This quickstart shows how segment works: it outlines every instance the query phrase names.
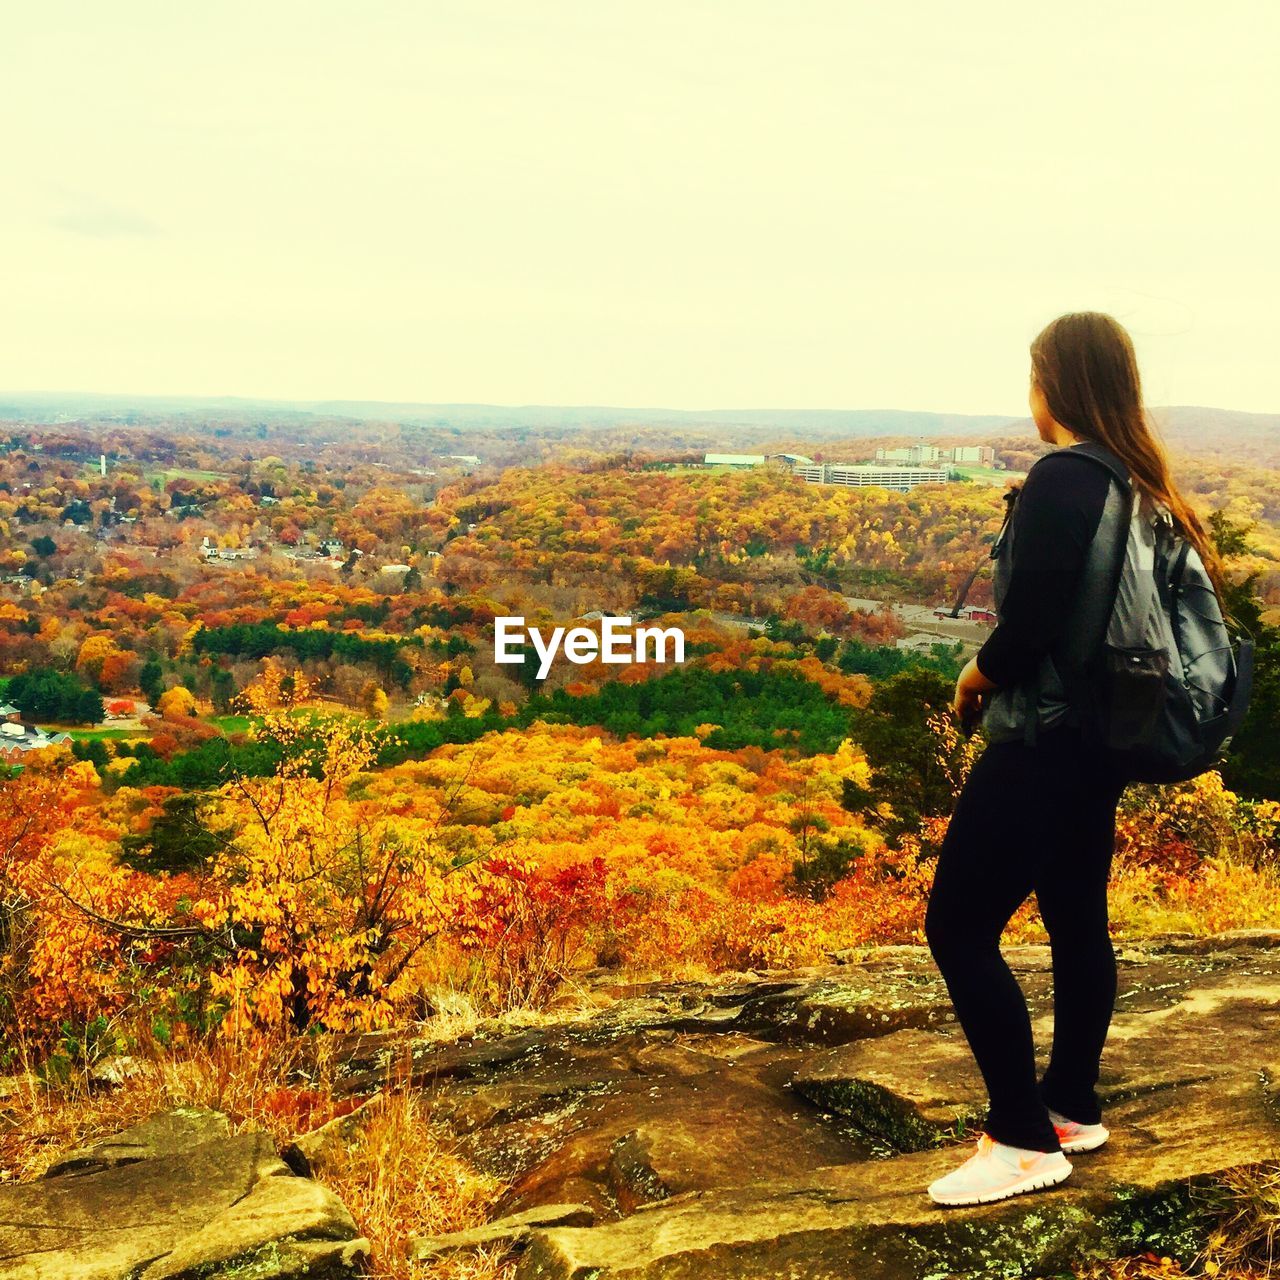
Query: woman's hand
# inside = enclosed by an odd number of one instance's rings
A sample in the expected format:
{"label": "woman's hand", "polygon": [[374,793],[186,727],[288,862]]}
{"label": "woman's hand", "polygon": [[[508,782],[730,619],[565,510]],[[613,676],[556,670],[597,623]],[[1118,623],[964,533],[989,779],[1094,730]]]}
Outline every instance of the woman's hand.
{"label": "woman's hand", "polygon": [[969,660],[958,677],[953,700],[952,709],[964,733],[969,735],[976,728],[982,713],[984,696],[998,687],[982,673],[977,664],[976,656]]}

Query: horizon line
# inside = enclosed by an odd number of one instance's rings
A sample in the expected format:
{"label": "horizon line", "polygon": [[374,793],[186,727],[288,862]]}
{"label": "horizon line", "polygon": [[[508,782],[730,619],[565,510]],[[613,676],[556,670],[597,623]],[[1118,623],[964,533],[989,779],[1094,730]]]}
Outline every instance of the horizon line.
{"label": "horizon line", "polygon": [[[357,397],[331,397],[303,399],[223,393],[142,392],[112,392],[81,390],[0,390],[0,398],[37,398],[50,400],[88,398],[131,404],[144,401],[230,401],[245,405],[309,408],[340,405],[377,406],[419,409],[586,410],[635,413],[722,414],[732,413],[777,414],[908,414],[947,417],[1002,419],[1012,423],[1029,420],[1029,412],[1018,414],[985,411],[903,408],[894,406],[800,407],[778,406],[738,406],[698,408],[658,405],[627,405],[603,403],[549,402],[519,402],[444,400],[437,401],[364,399]],[[1202,409],[1260,417],[1280,417],[1280,411],[1250,410],[1210,404],[1178,403],[1143,406],[1149,411],[1176,409]]]}

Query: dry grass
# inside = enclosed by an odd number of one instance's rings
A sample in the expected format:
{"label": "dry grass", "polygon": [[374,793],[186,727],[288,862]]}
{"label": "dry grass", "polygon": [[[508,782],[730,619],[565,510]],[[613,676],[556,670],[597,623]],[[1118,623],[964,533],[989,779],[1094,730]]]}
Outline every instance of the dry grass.
{"label": "dry grass", "polygon": [[[119,1088],[86,1087],[82,1081],[52,1092],[34,1081],[0,1104],[0,1182],[37,1178],[61,1153],[108,1135],[172,1106],[208,1106],[227,1112],[235,1130],[267,1130],[280,1145],[352,1107],[353,1100],[336,1098],[327,1088],[280,1086],[280,1051],[236,1055],[229,1053],[146,1065]],[[511,1267],[498,1250],[428,1266],[408,1263],[407,1238],[414,1234],[437,1234],[482,1224],[506,1185],[477,1171],[453,1153],[447,1132],[430,1122],[426,1097],[414,1091],[389,1094],[358,1132],[348,1149],[318,1175],[345,1203],[372,1247],[371,1274],[386,1280],[500,1280]]]}
{"label": "dry grass", "polygon": [[[1224,860],[1207,860],[1194,876],[1170,877],[1153,868],[1118,862],[1109,885],[1107,902],[1114,939],[1135,942],[1183,934],[1206,936],[1235,929],[1280,928],[1280,871],[1273,867],[1252,868]],[[1012,943],[1045,943],[1048,939],[1033,896],[1017,909],[1005,930],[1005,941]]]}
{"label": "dry grass", "polygon": [[22,1088],[0,1105],[0,1179],[11,1181],[39,1176],[62,1151],[91,1142],[160,1111],[179,1106],[204,1106],[227,1113],[234,1129],[265,1129],[280,1141],[290,1136],[301,1118],[309,1121],[326,1107],[323,1085],[301,1095],[280,1087],[297,1060],[297,1045],[261,1042],[223,1042],[205,1051],[170,1056],[160,1051],[127,1059],[129,1074],[118,1087],[97,1084],[87,1066],[56,1087],[45,1087],[32,1072],[23,1078]]}
{"label": "dry grass", "polygon": [[1219,1277],[1269,1277],[1280,1274],[1280,1160],[1228,1172],[1221,1180],[1227,1207],[1219,1225],[1211,1235],[1198,1262],[1204,1275]]}
{"label": "dry grass", "polygon": [[409,1236],[442,1234],[483,1223],[505,1184],[474,1170],[451,1151],[447,1133],[430,1121],[424,1096],[411,1091],[389,1095],[341,1156],[318,1175],[346,1204],[372,1244],[371,1274],[384,1280],[496,1280],[509,1274],[510,1266],[501,1250],[454,1257],[428,1267],[407,1262]]}
{"label": "dry grass", "polygon": [[1092,1263],[1076,1272],[1076,1280],[1242,1280],[1273,1280],[1280,1275],[1280,1161],[1228,1172],[1209,1194],[1221,1217],[1199,1255],[1185,1268],[1172,1259],[1151,1253],[1114,1261]]}
{"label": "dry grass", "polygon": [[[24,1181],[40,1176],[58,1156],[175,1106],[203,1106],[227,1113],[234,1131],[265,1130],[280,1145],[351,1110],[361,1099],[340,1097],[334,1089],[331,1064],[313,1051],[303,1057],[304,1042],[219,1042],[203,1053],[156,1054],[130,1059],[131,1073],[119,1086],[102,1086],[85,1069],[55,1089],[44,1086],[32,1073],[0,1103],[0,1182]],[[318,1175],[347,1205],[372,1247],[371,1274],[384,1280],[500,1280],[511,1272],[511,1259],[497,1249],[430,1265],[410,1263],[406,1254],[410,1234],[437,1234],[482,1224],[506,1185],[476,1170],[454,1154],[447,1131],[430,1121],[428,1097],[419,1091],[390,1092],[356,1133],[348,1149]],[[445,1040],[475,1029],[481,1020],[457,1001],[430,1031]]]}
{"label": "dry grass", "polygon": [[[130,1075],[118,1089],[96,1082],[91,1063],[80,1063],[56,1089],[45,1087],[38,1078],[39,1053],[19,1044],[7,1070],[17,1085],[7,1098],[0,1095],[0,1183],[38,1176],[62,1151],[94,1140],[166,1108],[202,1105],[228,1114],[234,1129],[263,1129],[282,1142],[344,1112],[354,1104],[336,1096],[332,1088],[336,1071],[326,1038],[267,1037],[226,1038],[172,1052],[161,1047],[147,1033],[145,1016],[137,1016],[133,1025],[116,1029],[135,1046],[127,1058],[112,1061],[128,1065]],[[613,999],[570,979],[547,1008],[518,1007],[485,1017],[466,989],[442,982],[430,991],[431,1019],[399,1028],[407,1039],[450,1042],[482,1033],[492,1037],[525,1028],[572,1022],[592,1016]],[[394,1085],[394,1069],[385,1084]]]}
{"label": "dry grass", "polygon": [[1280,874],[1274,866],[1253,867],[1225,859],[1208,859],[1193,876],[1167,878],[1152,868],[1122,864],[1118,867],[1109,892],[1110,914],[1118,932],[1134,939],[1179,932],[1207,935],[1232,929],[1280,927]]}

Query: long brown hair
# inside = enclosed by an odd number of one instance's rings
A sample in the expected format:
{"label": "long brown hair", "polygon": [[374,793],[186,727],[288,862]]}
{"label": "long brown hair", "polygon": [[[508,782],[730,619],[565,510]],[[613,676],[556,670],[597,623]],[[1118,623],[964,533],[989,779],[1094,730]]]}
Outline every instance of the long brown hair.
{"label": "long brown hair", "polygon": [[1030,345],[1033,374],[1054,419],[1080,437],[1103,444],[1123,460],[1136,487],[1151,500],[1165,505],[1185,536],[1197,549],[1221,600],[1225,578],[1221,560],[1202,523],[1176,487],[1162,443],[1155,434],[1143,404],[1140,377],[1133,343],[1126,329],[1113,317],[1099,311],[1067,313],[1048,323]]}

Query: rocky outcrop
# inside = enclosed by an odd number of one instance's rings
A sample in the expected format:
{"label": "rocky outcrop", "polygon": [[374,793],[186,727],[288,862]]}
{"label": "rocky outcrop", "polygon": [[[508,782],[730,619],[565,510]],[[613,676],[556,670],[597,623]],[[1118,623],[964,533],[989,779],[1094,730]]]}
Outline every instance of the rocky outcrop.
{"label": "rocky outcrop", "polygon": [[600,1012],[583,1020],[492,1036],[478,1035],[449,1042],[409,1038],[392,1031],[336,1037],[324,1043],[324,1055],[338,1064],[338,1092],[371,1093],[390,1085],[428,1086],[445,1081],[483,1079],[557,1058],[576,1059],[590,1050],[642,1035],[721,1037],[730,1032],[778,1043],[838,1043],[908,1027],[937,1025],[952,1017],[943,986],[912,963],[920,948],[892,948],[910,955],[872,959],[860,964],[797,971],[779,980],[738,981],[731,984],[653,983],[616,987],[604,981],[599,988],[602,995],[622,995]]}
{"label": "rocky outcrop", "polygon": [[809,1171],[807,1176],[692,1194],[654,1205],[596,1231],[556,1229],[535,1234],[516,1274],[521,1277],[709,1277],[730,1274],[752,1280],[784,1274],[815,1280],[840,1277],[1031,1276],[1066,1273],[1082,1257],[1107,1257],[1150,1248],[1189,1259],[1203,1241],[1215,1175],[1237,1166],[1265,1161],[1276,1154],[1277,1124],[1254,1083],[1238,1079],[1182,1090],[1177,1108],[1164,1106],[1165,1095],[1149,1095],[1110,1112],[1114,1140],[1093,1157],[1076,1156],[1073,1177],[1053,1192],[960,1211],[937,1209],[922,1194],[927,1183],[951,1167],[962,1152],[936,1150]]}
{"label": "rocky outcrop", "polygon": [[[352,1038],[348,1081],[369,1083],[394,1062],[430,1096],[435,1116],[450,1123],[464,1152],[511,1185],[495,1212],[500,1219],[571,1203],[592,1212],[590,1226],[522,1224],[504,1235],[522,1249],[516,1271],[521,1280],[699,1280],[703,1277],[899,1280],[928,1276],[1033,1276],[1069,1272],[1075,1260],[1152,1249],[1189,1260],[1206,1236],[1223,1172],[1280,1158],[1280,936],[1254,933],[1122,949],[1120,993],[1101,1084],[1113,1140],[1099,1152],[1074,1157],[1073,1176],[1058,1189],[976,1209],[944,1210],[931,1204],[923,1188],[962,1158],[986,1105],[983,1088],[926,950],[897,946],[848,956],[848,963],[723,984],[663,983],[618,990],[618,1003],[579,1022],[447,1045]],[[1006,952],[1029,999],[1043,1056],[1051,1040],[1051,962],[1047,948],[1021,947]]]}
{"label": "rocky outcrop", "polygon": [[[657,983],[617,988],[604,973],[591,978],[606,1007],[577,1021],[441,1043],[395,1033],[336,1037],[322,1048],[328,1062],[338,1052],[344,1090],[361,1106],[285,1148],[296,1174],[323,1168],[379,1113],[379,1086],[400,1081],[420,1090],[463,1154],[508,1185],[488,1224],[471,1230],[414,1240],[411,1252],[423,1262],[497,1246],[517,1250],[517,1280],[848,1280],[1069,1275],[1081,1260],[1152,1250],[1190,1262],[1220,1209],[1224,1174],[1280,1160],[1280,934],[1253,932],[1121,949],[1119,998],[1100,1080],[1112,1140],[1098,1152],[1074,1156],[1072,1177],[1054,1190],[978,1208],[942,1210],[926,1198],[926,1184],[961,1160],[986,1104],[980,1080],[927,950],[894,946],[845,956],[846,963],[711,983]],[[0,1280],[208,1280],[356,1274],[367,1247],[343,1206],[318,1183],[292,1173],[262,1134],[230,1135],[224,1116],[195,1110],[170,1113],[61,1158],[43,1181],[0,1188]],[[1007,950],[1029,1000],[1043,1062],[1052,1034],[1050,953],[1042,947]]]}
{"label": "rocky outcrop", "polygon": [[356,1275],[368,1248],[342,1203],[318,1183],[291,1175],[264,1133],[230,1135],[226,1118],[212,1111],[181,1110],[161,1115],[58,1161],[47,1177],[31,1183],[0,1186],[0,1280],[238,1280],[301,1276],[330,1280]]}

